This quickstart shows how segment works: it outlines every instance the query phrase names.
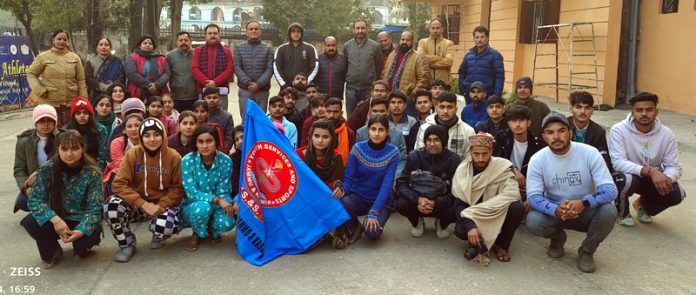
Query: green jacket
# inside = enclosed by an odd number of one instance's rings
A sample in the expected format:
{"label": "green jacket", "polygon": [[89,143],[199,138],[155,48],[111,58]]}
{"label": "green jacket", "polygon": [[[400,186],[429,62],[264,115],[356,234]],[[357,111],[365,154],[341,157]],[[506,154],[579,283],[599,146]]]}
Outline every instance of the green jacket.
{"label": "green jacket", "polygon": [[[100,226],[102,207],[102,176],[101,169],[93,165],[86,164],[79,173],[71,176],[61,172],[61,176],[65,187],[62,196],[63,205],[65,214],[60,218],[80,222],[74,229],[81,231],[87,236],[91,235],[96,228]],[[52,171],[54,162],[50,159],[42,167],[37,174],[36,181],[32,189],[32,193],[27,202],[31,213],[41,227],[58,214],[50,208],[50,196],[53,192],[51,189],[51,181],[54,176]]]}
{"label": "green jacket", "polygon": [[[36,148],[40,138],[36,133],[36,129],[30,129],[21,133],[18,137],[15,150],[14,175],[17,185],[21,192],[24,187],[24,183],[29,176],[30,175],[39,168],[37,157],[37,152]],[[57,128],[53,131],[56,138],[62,130]],[[51,158],[52,154],[47,156]]]}
{"label": "green jacket", "polygon": [[186,55],[178,48],[166,53],[166,60],[169,65],[171,73],[171,77],[169,83],[172,95],[175,100],[186,100],[197,99],[198,95],[196,81],[193,77],[191,70],[191,61],[193,53],[193,49],[190,49]]}

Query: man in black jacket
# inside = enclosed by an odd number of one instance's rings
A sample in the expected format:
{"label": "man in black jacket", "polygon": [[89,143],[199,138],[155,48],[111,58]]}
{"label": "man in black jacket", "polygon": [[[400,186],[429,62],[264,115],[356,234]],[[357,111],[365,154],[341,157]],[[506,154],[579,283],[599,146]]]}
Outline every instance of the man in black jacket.
{"label": "man in black jacket", "polygon": [[331,98],[335,97],[343,100],[344,94],[344,89],[345,77],[347,69],[347,60],[345,56],[338,52],[336,38],[332,36],[329,36],[324,39],[324,52],[319,55],[319,70],[314,82],[318,87],[320,93],[325,93]]}
{"label": "man in black jacket", "polygon": [[276,50],[273,63],[275,77],[279,85],[283,88],[292,85],[292,80],[298,72],[306,73],[307,82],[313,81],[318,71],[318,60],[316,48],[312,45],[303,41],[304,28],[298,23],[292,23],[288,29],[288,37],[289,41],[279,46]]}
{"label": "man in black jacket", "polygon": [[[458,155],[445,148],[449,136],[447,128],[437,125],[426,128],[424,136],[425,147],[411,152],[408,156],[406,166],[396,182],[396,194],[395,207],[400,214],[408,218],[412,225],[410,233],[413,237],[422,237],[424,230],[424,217],[435,217],[436,234],[440,239],[448,238],[450,234],[449,224],[455,221],[454,216],[450,211],[454,200],[451,191],[451,184],[452,178],[460,162]],[[411,180],[412,174],[420,171],[427,171],[446,182],[447,189],[444,194],[436,195],[423,195],[414,189],[414,184]]]}
{"label": "man in black jacket", "polygon": [[604,128],[590,119],[594,110],[594,100],[592,95],[585,91],[576,91],[571,93],[569,97],[570,105],[570,111],[572,116],[568,117],[571,131],[573,132],[572,141],[584,143],[595,147],[601,154],[610,172],[613,173],[613,168],[608,150],[608,146],[606,138],[606,133]]}
{"label": "man in black jacket", "polygon": [[505,112],[509,130],[498,133],[495,137],[495,143],[493,156],[508,159],[513,163],[514,171],[518,181],[521,197],[526,210],[529,208],[526,198],[526,184],[527,166],[532,155],[544,148],[546,144],[544,140],[532,134],[529,130],[531,123],[531,112],[525,105],[513,105]]}

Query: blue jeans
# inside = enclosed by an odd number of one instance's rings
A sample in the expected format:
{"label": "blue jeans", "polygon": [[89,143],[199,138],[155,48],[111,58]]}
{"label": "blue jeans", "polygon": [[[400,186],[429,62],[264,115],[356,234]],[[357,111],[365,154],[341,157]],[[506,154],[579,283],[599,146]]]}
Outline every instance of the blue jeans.
{"label": "blue jeans", "polygon": [[617,219],[617,211],[615,206],[611,203],[606,203],[594,208],[586,208],[577,218],[564,221],[555,216],[550,216],[535,210],[530,211],[527,216],[526,224],[531,233],[537,236],[549,238],[555,234],[560,230],[569,229],[588,233],[585,239],[582,243],[582,249],[588,253],[594,253],[597,249],[599,245],[611,232]]}
{"label": "blue jeans", "polygon": [[346,85],[345,104],[346,102],[346,116],[350,116],[350,115],[357,105],[359,101],[367,99],[371,96],[371,89],[369,88],[358,89],[357,87],[350,85]]}
{"label": "blue jeans", "polygon": [[[370,210],[374,202],[364,200],[354,194],[350,194],[343,197],[341,201],[343,205],[349,214],[351,218],[345,223],[350,233],[355,233],[359,226],[362,226],[358,220],[358,216],[366,215]],[[382,209],[379,212],[378,218],[379,228],[375,230],[365,230],[364,233],[370,240],[378,240],[387,221],[390,216],[391,212],[387,205],[391,202],[386,202]]]}

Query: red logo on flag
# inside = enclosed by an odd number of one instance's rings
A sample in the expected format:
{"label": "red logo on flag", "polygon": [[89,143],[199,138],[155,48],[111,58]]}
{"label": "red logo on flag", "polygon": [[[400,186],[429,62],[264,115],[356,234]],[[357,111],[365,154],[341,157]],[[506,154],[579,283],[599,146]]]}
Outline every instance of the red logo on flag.
{"label": "red logo on flag", "polygon": [[284,205],[295,195],[297,187],[297,173],[295,168],[289,157],[277,146],[269,142],[262,141],[255,144],[250,150],[244,164],[244,178],[252,196],[264,207],[276,207]]}

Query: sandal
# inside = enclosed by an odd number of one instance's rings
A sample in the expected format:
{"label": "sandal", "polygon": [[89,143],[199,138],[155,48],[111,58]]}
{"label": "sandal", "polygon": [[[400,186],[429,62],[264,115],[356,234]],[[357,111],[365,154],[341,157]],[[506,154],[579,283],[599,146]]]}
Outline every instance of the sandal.
{"label": "sandal", "polygon": [[192,252],[197,250],[200,244],[201,240],[201,239],[198,235],[194,233],[189,240],[186,245],[185,248],[186,251]]}
{"label": "sandal", "polygon": [[498,260],[502,262],[510,262],[511,260],[511,256],[510,256],[508,251],[496,245],[496,246],[493,247],[493,251],[497,259]]}
{"label": "sandal", "polygon": [[335,249],[344,249],[348,244],[349,237],[346,229],[343,225],[338,227],[333,231],[331,233],[332,240],[331,242],[331,246]]}

